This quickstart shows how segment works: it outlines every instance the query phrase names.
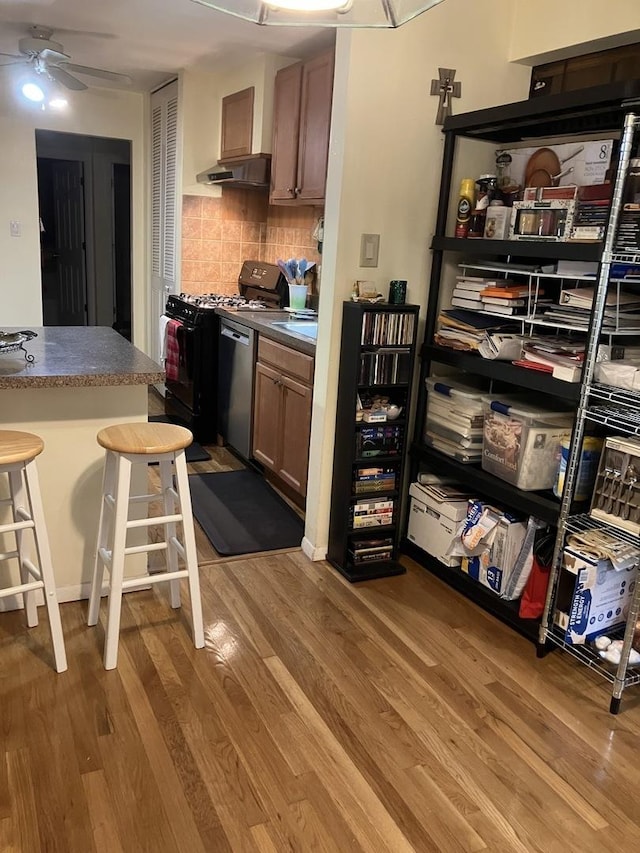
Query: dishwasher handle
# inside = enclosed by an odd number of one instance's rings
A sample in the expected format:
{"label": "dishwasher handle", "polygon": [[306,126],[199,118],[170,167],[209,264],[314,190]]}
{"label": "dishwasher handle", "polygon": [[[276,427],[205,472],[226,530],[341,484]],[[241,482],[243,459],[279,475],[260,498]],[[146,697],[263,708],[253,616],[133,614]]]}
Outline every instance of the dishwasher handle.
{"label": "dishwasher handle", "polygon": [[224,325],[221,329],[221,336],[226,337],[232,339],[236,343],[246,346],[249,346],[250,342],[250,338],[248,334],[243,334],[236,331],[228,326]]}

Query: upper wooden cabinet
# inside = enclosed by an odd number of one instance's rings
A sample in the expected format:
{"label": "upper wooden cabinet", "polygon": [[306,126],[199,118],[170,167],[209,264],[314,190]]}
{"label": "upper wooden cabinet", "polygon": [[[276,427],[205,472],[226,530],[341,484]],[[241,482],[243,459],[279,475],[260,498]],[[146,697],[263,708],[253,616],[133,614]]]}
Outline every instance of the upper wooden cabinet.
{"label": "upper wooden cabinet", "polygon": [[231,160],[252,154],[252,146],[253,122],[255,88],[251,87],[244,90],[234,93],[223,98],[222,103],[221,130],[221,147],[220,160]]}
{"label": "upper wooden cabinet", "polygon": [[274,128],[272,156],[270,202],[274,204],[320,204],[324,203],[329,141],[334,63],[334,50],[323,53],[306,62],[293,65],[280,70],[276,75],[274,103]]}

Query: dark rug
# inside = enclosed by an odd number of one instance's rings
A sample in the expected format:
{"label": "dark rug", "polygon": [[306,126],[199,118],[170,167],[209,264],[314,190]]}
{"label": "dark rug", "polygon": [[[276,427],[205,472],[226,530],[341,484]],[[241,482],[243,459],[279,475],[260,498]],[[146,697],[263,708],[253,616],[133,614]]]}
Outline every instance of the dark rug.
{"label": "dark rug", "polygon": [[231,556],[300,546],[304,531],[303,522],[294,511],[268,484],[260,475],[250,470],[189,475],[193,513],[215,549],[221,556]]}
{"label": "dark rug", "polygon": [[[199,443],[194,440],[191,445],[188,446],[185,451],[186,462],[189,463],[204,461],[211,459],[211,455]],[[148,416],[148,422],[168,423],[182,426],[185,425],[176,420],[164,415]]]}

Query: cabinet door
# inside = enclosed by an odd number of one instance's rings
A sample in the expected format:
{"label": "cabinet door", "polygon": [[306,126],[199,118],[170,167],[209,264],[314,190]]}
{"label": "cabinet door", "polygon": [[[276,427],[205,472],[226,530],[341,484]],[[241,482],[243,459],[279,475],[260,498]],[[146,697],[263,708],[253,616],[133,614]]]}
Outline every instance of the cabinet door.
{"label": "cabinet door", "polygon": [[299,129],[300,125],[300,97],[302,73],[302,64],[298,63],[282,69],[276,74],[274,100],[273,142],[272,151],[270,201],[294,200],[296,196],[296,185]]}
{"label": "cabinet door", "polygon": [[297,492],[304,496],[306,492],[312,403],[312,392],[311,388],[286,376],[282,376],[282,445],[277,474]]}
{"label": "cabinet door", "polygon": [[271,470],[277,470],[278,459],[281,435],[282,382],[279,372],[258,362],[255,369],[254,412],[253,439],[253,457]]}
{"label": "cabinet door", "polygon": [[255,87],[251,87],[224,97],[222,101],[221,144],[220,160],[226,160],[249,155],[252,151],[254,96]]}
{"label": "cabinet door", "polygon": [[303,65],[300,116],[300,132],[298,152],[297,189],[296,199],[307,202],[324,200],[326,180],[331,114],[334,62],[334,51],[327,51]]}

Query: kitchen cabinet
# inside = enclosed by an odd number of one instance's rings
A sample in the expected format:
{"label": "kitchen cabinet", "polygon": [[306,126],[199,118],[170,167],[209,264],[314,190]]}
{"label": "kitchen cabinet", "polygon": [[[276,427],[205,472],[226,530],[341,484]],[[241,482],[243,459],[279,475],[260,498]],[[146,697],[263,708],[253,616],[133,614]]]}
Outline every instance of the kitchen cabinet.
{"label": "kitchen cabinet", "polygon": [[256,364],[254,392],[253,457],[272,472],[298,496],[304,498],[306,490],[310,436],[314,358],[260,335],[258,343],[258,359]]}
{"label": "kitchen cabinet", "polygon": [[[514,240],[466,239],[451,236],[457,186],[452,186],[458,143],[462,137],[503,146],[534,138],[542,140],[567,135],[618,132],[624,117],[623,102],[637,94],[637,84],[616,84],[568,94],[561,94],[450,117],[445,121],[443,165],[435,233],[431,242],[432,262],[424,341],[421,354],[414,438],[411,451],[413,481],[420,470],[454,478],[479,496],[510,509],[533,516],[554,528],[562,514],[559,500],[549,491],[524,491],[474,464],[465,464],[425,443],[424,431],[427,402],[426,378],[453,366],[477,382],[482,378],[494,390],[509,393],[513,391],[543,393],[580,409],[584,408],[585,388],[584,382],[566,382],[543,372],[525,369],[510,362],[484,359],[475,353],[446,348],[436,341],[439,311],[451,303],[446,284],[447,264],[455,263],[460,267],[522,277],[522,262],[530,269],[559,261],[602,262],[603,243]],[[540,621],[520,619],[518,602],[503,600],[456,567],[447,567],[405,538],[402,549],[431,572],[535,643],[540,637]],[[549,320],[533,315],[521,319],[523,335],[540,327],[547,333],[586,333],[585,327],[554,326]],[[555,294],[563,275],[535,273],[532,280],[540,280]],[[564,512],[576,511],[567,492]],[[607,343],[614,343],[616,331],[608,334]],[[569,285],[581,284],[577,275]]]}
{"label": "kitchen cabinet", "polygon": [[253,115],[255,87],[251,87],[224,97],[222,101],[221,130],[221,142],[220,161],[231,160],[252,154]]}
{"label": "kitchen cabinet", "polygon": [[271,175],[270,202],[274,204],[320,204],[324,203],[330,127],[334,61],[334,50],[322,53],[306,62],[292,65],[280,70],[276,76],[274,102],[274,126]]}
{"label": "kitchen cabinet", "polygon": [[[407,571],[397,559],[398,536],[401,514],[400,502],[407,445],[407,413],[410,409],[419,306],[344,302],[343,311],[328,552],[327,559],[350,582],[402,574]],[[399,417],[392,418],[385,413],[383,421],[367,420],[374,416],[375,396],[384,397],[399,409]]]}

